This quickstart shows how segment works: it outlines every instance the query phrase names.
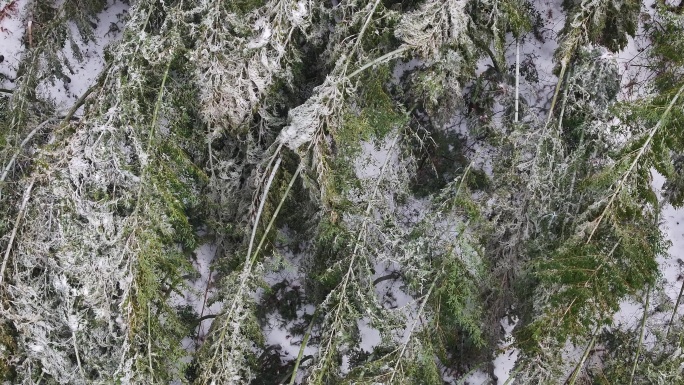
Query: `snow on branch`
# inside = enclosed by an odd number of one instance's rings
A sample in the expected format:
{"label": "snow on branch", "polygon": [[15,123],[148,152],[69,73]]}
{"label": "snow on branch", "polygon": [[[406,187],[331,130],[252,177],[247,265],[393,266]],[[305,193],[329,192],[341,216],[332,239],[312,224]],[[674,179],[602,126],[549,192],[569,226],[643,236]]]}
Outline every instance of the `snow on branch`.
{"label": "snow on branch", "polygon": [[279,135],[278,140],[293,150],[297,150],[303,145],[311,141],[319,133],[326,121],[332,117],[339,116],[343,101],[343,92],[340,86],[344,79],[336,77],[329,76],[323,84],[314,89],[314,95],[303,104],[289,111],[289,125],[284,128]]}
{"label": "snow on branch", "polygon": [[412,47],[423,57],[430,62],[438,60],[445,47],[454,47],[466,43],[469,39],[466,34],[470,18],[465,12],[465,8],[468,2],[467,0],[429,0],[418,9],[403,16],[395,31],[395,35]]}
{"label": "snow on branch", "polygon": [[[183,178],[186,172],[174,172],[184,160],[156,156],[164,137],[157,126],[164,109],[166,81],[180,34],[172,29],[146,40],[125,39],[110,52],[115,61],[104,78],[101,92],[97,92],[81,123],[73,128],[75,132],[57,136],[57,150],[38,153],[33,178],[35,182],[12,253],[5,290],[11,304],[0,311],[17,328],[17,349],[22,358],[16,369],[16,383],[29,384],[39,377],[56,383],[87,384],[115,381],[145,383],[165,382],[179,369],[177,358],[181,347],[171,331],[178,328],[176,316],[161,300],[165,279],[177,279],[185,268],[179,255],[179,244],[192,245],[182,208],[173,195],[164,190],[172,178],[178,195],[193,182]],[[136,32],[145,30],[157,3],[138,2],[132,9],[128,27]],[[166,15],[175,15],[178,9],[165,9]],[[160,263],[162,259],[176,267],[172,269]]]}
{"label": "snow on branch", "polygon": [[281,0],[271,0],[263,6],[242,15],[235,13],[224,3],[212,1],[202,1],[193,13],[203,15],[200,27],[194,32],[198,38],[195,49],[191,54],[191,59],[195,64],[195,78],[200,90],[200,99],[203,106],[202,117],[209,126],[212,138],[216,138],[223,130],[235,130],[241,127],[258,108],[261,102],[267,95],[276,79],[290,80],[288,64],[296,59],[296,54],[291,46],[292,35],[298,30],[305,31],[309,24],[310,12],[309,6],[305,1]]}

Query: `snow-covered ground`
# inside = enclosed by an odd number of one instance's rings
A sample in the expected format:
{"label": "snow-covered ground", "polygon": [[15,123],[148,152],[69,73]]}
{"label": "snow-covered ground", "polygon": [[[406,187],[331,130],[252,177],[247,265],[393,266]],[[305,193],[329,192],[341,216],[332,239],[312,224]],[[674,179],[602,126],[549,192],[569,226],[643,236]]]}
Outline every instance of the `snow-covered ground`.
{"label": "snow-covered ground", "polygon": [[[684,272],[684,208],[677,209],[668,204],[664,205],[661,217],[662,222],[661,229],[667,234],[667,238],[671,243],[667,255],[658,259],[658,261],[664,282],[665,292],[674,303],[678,298],[684,279],[682,275]],[[653,185],[658,191],[661,190],[665,179],[654,171]]]}
{"label": "snow-covered ground", "polygon": [[[296,311],[296,321],[284,321],[277,311],[267,314],[263,330],[267,346],[280,346],[281,362],[291,361],[297,358],[304,336],[294,336],[291,331],[296,322],[300,322],[304,317],[313,315],[316,307],[311,304],[301,304]],[[266,274],[264,280],[270,287],[285,284],[284,290],[291,291],[295,290],[303,296],[303,281],[302,272],[299,268],[301,260],[301,255],[298,259],[288,248],[281,247],[278,251],[281,266]],[[318,351],[315,346],[307,344],[304,349],[304,356],[313,355]],[[264,292],[260,290],[257,294],[257,300],[261,300]],[[287,231],[281,231],[282,237],[288,238]]]}
{"label": "snow-covered ground", "polygon": [[[666,254],[661,256],[657,260],[661,276],[660,284],[664,293],[673,307],[676,303],[684,283],[684,208],[677,209],[668,204],[663,202],[660,192],[665,181],[663,176],[653,170],[652,175],[653,179],[652,183],[662,204],[661,223],[660,227],[670,244]],[[643,316],[644,308],[643,300],[625,299],[621,304],[620,310],[614,316],[615,325],[623,330],[634,330],[639,326]],[[666,307],[661,311],[654,310],[654,300],[651,300],[646,326],[645,340],[646,344],[651,340],[652,334],[649,327],[649,323],[664,324],[668,323],[673,310]],[[684,315],[684,310],[681,305],[677,310],[677,314]],[[650,297],[654,297],[654,291]]]}
{"label": "snow-covered ground", "polygon": [[[44,92],[53,100],[58,111],[64,111],[69,109],[79,97],[85,93],[95,82],[106,64],[104,60],[104,49],[111,43],[116,41],[120,38],[124,20],[129,5],[120,0],[109,0],[106,9],[97,16],[97,27],[94,32],[95,42],[84,43],[81,39],[75,38],[74,41],[80,50],[84,60],[80,61],[75,57],[71,44],[66,44],[62,51],[64,59],[73,64],[66,80],[57,79],[47,79],[39,85],[38,90]],[[69,28],[72,35],[78,38],[79,34],[75,24],[70,23]]]}
{"label": "snow-covered ground", "polygon": [[[196,275],[186,280],[186,290],[180,294],[173,293],[168,302],[174,306],[181,307],[187,306],[200,318],[206,316],[217,315],[220,311],[222,306],[222,302],[210,302],[216,291],[212,263],[216,256],[217,246],[211,242],[200,245],[194,253],[195,257],[193,261],[193,265],[196,270]],[[185,349],[190,352],[194,351],[206,336],[214,318],[209,318],[201,321],[195,329],[195,335],[186,337],[182,342]]]}
{"label": "snow-covered ground", "polygon": [[[86,90],[93,85],[105,66],[104,55],[104,50],[109,44],[118,40],[121,36],[121,31],[129,6],[126,2],[119,0],[110,0],[104,10],[97,16],[96,27],[94,31],[94,41],[84,42],[81,38],[74,23],[69,22],[68,26],[73,43],[80,49],[83,60],[77,60],[69,40],[59,52],[60,59],[65,63],[70,63],[67,67],[67,77],[63,79],[48,78],[42,81],[37,88],[39,92],[53,101],[58,111],[64,112],[70,108],[79,97],[83,95]],[[26,51],[35,27],[28,11],[28,0],[0,0],[0,15],[3,9],[13,9],[0,19],[0,54],[5,58],[0,64],[0,88],[10,91],[14,89],[19,62]]]}
{"label": "snow-covered ground", "polygon": [[25,19],[27,0],[0,0],[0,54],[4,58],[0,63],[0,88],[10,90],[14,88],[13,81],[16,77],[19,63],[23,49],[22,39],[25,33],[26,23]]}
{"label": "snow-covered ground", "polygon": [[[538,75],[538,83],[521,80],[520,87],[520,97],[541,116],[545,116],[558,79],[553,73],[555,63],[552,56],[558,47],[557,37],[565,22],[560,1],[538,0],[533,3],[544,21],[544,27],[539,31],[544,40],[540,41],[528,35],[520,44],[520,56],[521,66],[527,61],[531,61]],[[662,228],[671,244],[667,254],[657,259],[660,269],[666,294],[674,305],[679,295],[684,281],[684,209],[675,209],[669,205],[664,205],[662,215]],[[618,63],[621,76],[621,91],[617,98],[621,100],[630,100],[643,95],[649,91],[644,87],[651,75],[645,65],[647,58],[645,54],[649,44],[645,36],[644,28],[640,28],[634,38],[629,38],[627,46],[620,52],[610,56]],[[499,347],[504,351],[494,359],[493,364],[497,384],[505,384],[509,379],[509,374],[515,363],[518,353],[516,349],[508,349],[511,339],[512,326],[505,317],[501,322],[506,334]],[[486,144],[478,144],[471,136],[463,118],[457,116],[450,124],[451,128],[463,136],[468,143],[475,165],[491,174],[491,169],[487,162],[488,149]],[[625,330],[630,329],[634,330],[639,324],[643,315],[643,305],[633,299],[626,299],[614,317],[615,325]],[[493,383],[491,379],[482,368],[466,376],[464,383],[471,385],[481,385]],[[654,16],[653,0],[646,0],[641,4],[642,20],[651,20]],[[584,347],[575,347],[568,345],[565,354],[570,362],[578,362]],[[507,44],[506,57],[507,63],[515,63],[516,55],[516,44],[510,35]],[[653,187],[657,190],[661,189],[664,182],[663,177],[654,173]],[[488,57],[481,61],[477,74],[482,73],[492,63]],[[668,312],[659,314],[660,321],[668,316]],[[574,364],[568,364],[569,370],[574,370]],[[649,341],[648,330],[644,341]],[[684,314],[680,307],[678,314]]]}
{"label": "snow-covered ground", "polygon": [[517,318],[509,319],[506,317],[501,320],[501,325],[504,330],[504,340],[498,345],[501,352],[493,361],[493,372],[497,379],[497,385],[501,385],[505,384],[509,377],[512,369],[517,359],[519,352],[518,350],[511,347],[515,339],[511,334],[517,323]]}

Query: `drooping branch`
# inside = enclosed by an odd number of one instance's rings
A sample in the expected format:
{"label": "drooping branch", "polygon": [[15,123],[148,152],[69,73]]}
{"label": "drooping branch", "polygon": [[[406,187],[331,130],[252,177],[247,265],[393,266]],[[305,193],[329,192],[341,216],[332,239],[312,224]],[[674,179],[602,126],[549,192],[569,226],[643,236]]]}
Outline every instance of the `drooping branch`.
{"label": "drooping branch", "polygon": [[649,130],[647,138],[634,157],[628,169],[626,170],[616,186],[615,185],[614,191],[602,212],[596,220],[593,228],[587,240],[587,244],[591,241],[595,233],[599,227],[602,221],[607,214],[615,200],[622,190],[642,157],[650,147],[651,142],[656,134],[665,123],[673,108],[676,104],[679,98],[684,91],[684,85],[682,85],[673,97],[665,110],[661,115],[656,125]]}

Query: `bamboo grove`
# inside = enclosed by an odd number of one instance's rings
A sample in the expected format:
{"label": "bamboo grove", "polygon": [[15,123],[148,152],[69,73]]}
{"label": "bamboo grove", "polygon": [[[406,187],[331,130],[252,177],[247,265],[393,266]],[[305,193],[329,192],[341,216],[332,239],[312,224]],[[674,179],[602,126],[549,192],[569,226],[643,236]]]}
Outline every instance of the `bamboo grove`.
{"label": "bamboo grove", "polygon": [[[131,0],[120,21],[121,37],[104,50],[105,68],[72,107],[61,111],[44,91],[46,85],[63,82],[84,57],[77,47],[94,43],[98,15],[112,4],[102,0],[31,0],[25,5],[34,22],[10,88],[0,91],[0,378],[11,384],[427,384],[462,383],[472,371],[484,371],[495,384],[491,360],[500,353],[501,319],[518,319],[513,335],[519,355],[507,384],[681,384],[684,324],[664,293],[657,262],[669,247],[660,226],[662,205],[684,205],[684,17],[681,4],[657,0],[652,5],[629,0],[565,0],[557,6],[565,23],[557,34],[546,32],[539,2],[524,0],[233,0]],[[205,300],[221,309],[214,314],[199,314],[174,300],[192,288],[197,247],[208,242],[217,247]],[[647,40],[647,74],[632,98],[622,97],[621,70],[615,58],[638,35]],[[553,87],[542,88],[533,58],[516,55],[516,46],[551,41],[553,45]],[[285,357],[266,340],[265,325],[276,318],[300,347],[297,357]],[[643,318],[636,328],[619,328],[612,318],[626,299],[642,304]],[[652,185],[654,171],[666,177],[661,199]],[[369,350],[360,346],[371,329],[379,341]],[[284,269],[297,278],[274,283],[270,277]],[[197,325],[211,318],[209,333],[200,337]],[[187,338],[196,341],[193,350],[183,345]],[[73,59],[62,52],[72,46]]]}

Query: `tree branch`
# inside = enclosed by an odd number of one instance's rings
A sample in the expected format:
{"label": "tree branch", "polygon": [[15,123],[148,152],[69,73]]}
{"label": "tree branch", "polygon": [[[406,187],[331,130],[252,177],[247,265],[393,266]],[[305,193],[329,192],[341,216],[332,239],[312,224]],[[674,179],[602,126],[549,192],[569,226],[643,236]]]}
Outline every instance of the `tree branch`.
{"label": "tree branch", "polygon": [[3,184],[9,172],[13,166],[18,156],[21,151],[35,135],[47,125],[55,120],[54,118],[51,118],[41,123],[33,129],[21,143],[14,153],[12,157],[4,169],[2,175],[0,175],[0,200],[2,197],[2,190]]}
{"label": "tree branch", "polygon": [[623,175],[609,201],[601,214],[598,218],[594,227],[588,238],[587,243],[590,242],[603,219],[614,202],[617,196],[625,185],[628,178],[631,174],[643,155],[658,131],[663,125],[667,117],[676,103],[678,99],[684,90],[684,83],[679,89],[654,127],[650,131],[646,140],[639,150],[627,171]]}
{"label": "tree branch", "polygon": [[21,205],[15,221],[15,223],[6,248],[2,264],[0,268],[0,286],[2,285],[4,278],[5,269],[10,256],[13,243],[15,239],[22,219],[26,209],[27,204],[30,198],[32,189],[36,180],[32,179],[25,191]]}

